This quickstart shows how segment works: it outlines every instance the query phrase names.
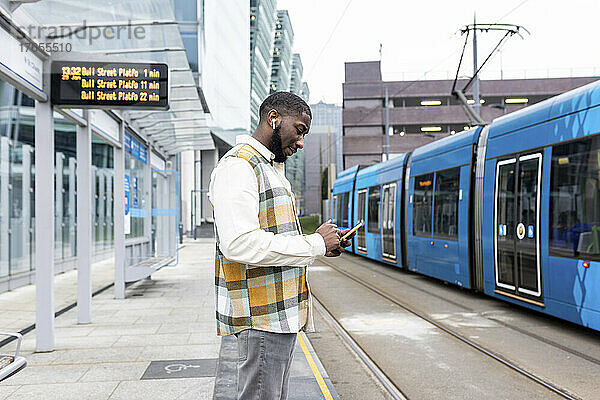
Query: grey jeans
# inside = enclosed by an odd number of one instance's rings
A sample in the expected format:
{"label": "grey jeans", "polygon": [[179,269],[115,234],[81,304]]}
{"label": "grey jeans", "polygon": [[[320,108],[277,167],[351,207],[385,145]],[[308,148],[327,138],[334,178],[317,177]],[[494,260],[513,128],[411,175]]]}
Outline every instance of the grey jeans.
{"label": "grey jeans", "polygon": [[283,400],[287,399],[289,375],[293,357],[297,333],[274,333],[256,330],[246,330],[237,334],[239,356],[237,365],[238,373],[238,384],[237,388],[238,400]]}

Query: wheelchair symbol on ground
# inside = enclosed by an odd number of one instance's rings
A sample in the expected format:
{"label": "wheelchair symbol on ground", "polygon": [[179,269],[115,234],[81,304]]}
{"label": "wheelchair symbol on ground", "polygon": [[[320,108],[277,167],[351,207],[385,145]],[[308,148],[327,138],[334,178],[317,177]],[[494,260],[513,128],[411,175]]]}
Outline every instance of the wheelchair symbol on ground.
{"label": "wheelchair symbol on ground", "polygon": [[170,364],[164,367],[166,371],[167,374],[170,374],[174,372],[179,372],[183,370],[185,370],[189,368],[202,368],[202,366],[201,365],[197,365],[189,364],[188,365],[182,364]]}
{"label": "wheelchair symbol on ground", "polygon": [[217,360],[215,357],[210,359],[199,359],[177,360],[152,361],[142,376],[141,380],[158,379],[196,378],[199,377],[212,377],[216,376]]}

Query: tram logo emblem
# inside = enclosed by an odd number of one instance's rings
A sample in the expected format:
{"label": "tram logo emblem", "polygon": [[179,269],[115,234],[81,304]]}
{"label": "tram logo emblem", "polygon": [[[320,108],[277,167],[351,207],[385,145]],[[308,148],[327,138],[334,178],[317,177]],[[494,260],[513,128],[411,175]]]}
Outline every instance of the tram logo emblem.
{"label": "tram logo emblem", "polygon": [[519,223],[517,227],[517,236],[519,240],[522,240],[525,236],[525,227],[523,223]]}

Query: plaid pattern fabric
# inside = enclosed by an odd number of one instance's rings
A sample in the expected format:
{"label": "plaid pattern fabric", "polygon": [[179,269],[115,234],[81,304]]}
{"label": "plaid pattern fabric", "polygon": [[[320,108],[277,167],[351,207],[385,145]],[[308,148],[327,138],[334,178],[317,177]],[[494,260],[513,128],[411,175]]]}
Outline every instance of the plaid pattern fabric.
{"label": "plaid pattern fabric", "polygon": [[[288,267],[284,266],[264,267],[237,263],[226,259],[219,248],[218,228],[215,223],[215,236],[217,241],[215,263],[216,312],[217,334],[223,336],[237,333],[249,328],[278,333],[294,333],[302,329],[307,321],[309,305],[309,291],[306,278],[306,267]],[[256,176],[259,190],[259,223],[261,229],[275,234],[290,235],[301,235],[301,229],[293,204],[291,194],[286,188],[274,168],[261,154],[248,144],[243,144],[235,147],[222,158],[237,157],[248,161],[253,168]]]}

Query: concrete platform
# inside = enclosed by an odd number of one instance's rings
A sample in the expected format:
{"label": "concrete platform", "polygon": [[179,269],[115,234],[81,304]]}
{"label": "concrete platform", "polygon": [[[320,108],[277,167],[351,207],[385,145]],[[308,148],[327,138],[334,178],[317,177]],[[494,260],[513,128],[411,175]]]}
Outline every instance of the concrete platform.
{"label": "concrete platform", "polygon": [[[213,399],[235,399],[235,361],[237,357],[236,347],[216,336],[214,317],[214,239],[204,238],[196,241],[186,241],[180,250],[179,265],[162,269],[154,274],[150,280],[143,280],[127,287],[127,299],[115,300],[112,287],[92,298],[92,324],[77,324],[75,307],[55,318],[55,351],[44,353],[35,353],[35,330],[25,334],[21,350],[29,365],[23,370],[0,384],[0,400],[95,399]],[[306,337],[301,334],[295,356],[290,384],[290,400],[311,399],[338,399],[333,386]],[[0,294],[0,330],[20,331],[35,322],[35,287],[28,286]],[[76,270],[55,277],[55,290],[57,298],[57,311],[76,301]],[[105,287],[111,283],[114,264],[109,260],[93,266],[93,290]],[[14,341],[0,348],[0,353],[11,353],[15,345]]]}

